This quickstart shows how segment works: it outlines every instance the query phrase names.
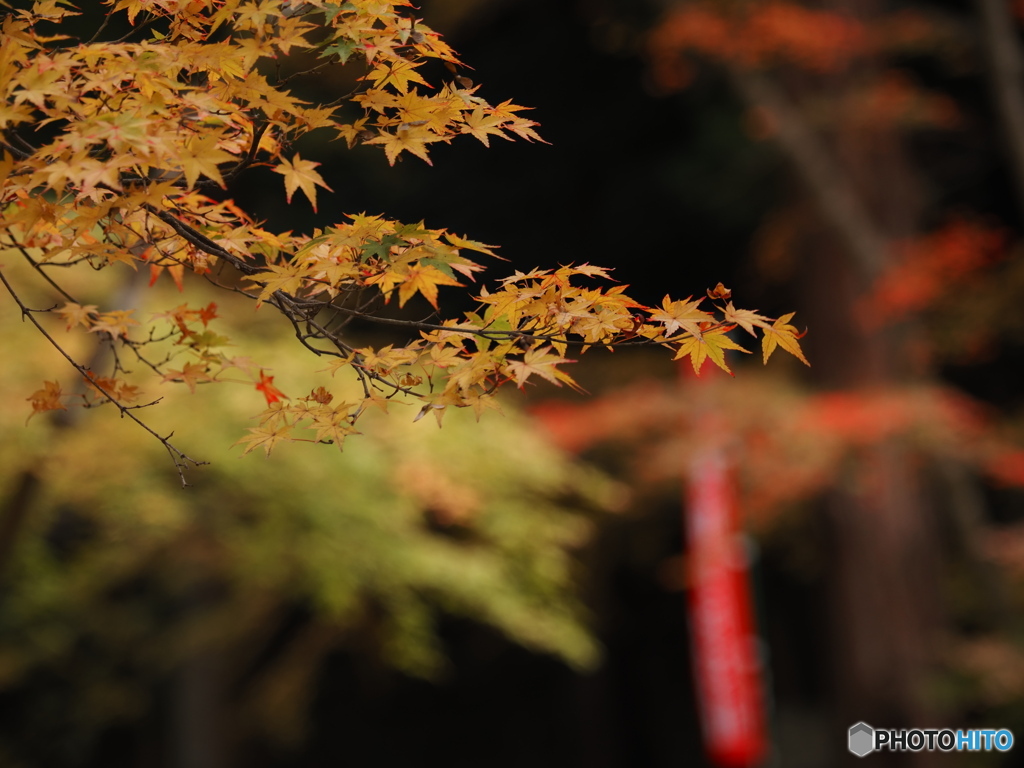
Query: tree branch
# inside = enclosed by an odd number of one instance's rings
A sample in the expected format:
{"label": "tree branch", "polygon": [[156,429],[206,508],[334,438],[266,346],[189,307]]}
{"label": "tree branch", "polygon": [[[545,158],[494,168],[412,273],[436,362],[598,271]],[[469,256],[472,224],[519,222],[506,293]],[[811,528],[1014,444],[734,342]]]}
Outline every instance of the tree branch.
{"label": "tree branch", "polygon": [[69,355],[43,327],[34,316],[33,312],[21,299],[0,269],[0,281],[21,310],[22,317],[28,319],[42,336],[89,382],[91,387],[102,394],[104,398],[115,406],[121,414],[122,418],[126,416],[148,432],[160,442],[168,452],[178,472],[183,487],[189,486],[184,473],[189,468],[203,465],[209,462],[193,459],[175,447],[170,441],[173,433],[165,437],[160,435],[133,413],[134,408],[123,404],[90,375],[90,371]]}
{"label": "tree branch", "polygon": [[1018,39],[1017,26],[1011,14],[1009,4],[1004,0],[976,0],[983,36],[981,46],[988,60],[989,82],[1010,160],[1010,164],[1020,209],[1024,214],[1024,59]]}
{"label": "tree branch", "polygon": [[843,240],[847,253],[864,283],[873,280],[883,269],[887,261],[887,245],[856,194],[852,186],[830,155],[821,138],[811,130],[797,108],[772,81],[759,73],[734,71],[732,72],[734,84],[746,101],[765,110],[772,120],[776,140],[809,190],[823,217]]}

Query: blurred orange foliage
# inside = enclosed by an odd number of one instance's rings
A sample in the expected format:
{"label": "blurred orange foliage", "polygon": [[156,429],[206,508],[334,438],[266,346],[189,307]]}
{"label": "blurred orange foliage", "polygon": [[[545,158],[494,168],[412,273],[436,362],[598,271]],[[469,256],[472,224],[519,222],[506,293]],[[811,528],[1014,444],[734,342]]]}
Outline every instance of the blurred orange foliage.
{"label": "blurred orange foliage", "polygon": [[1004,229],[958,217],[932,233],[897,244],[895,264],[881,275],[863,303],[862,310],[869,325],[878,326],[926,309],[938,299],[962,285],[964,280],[1002,259],[1006,254],[1010,236]]}

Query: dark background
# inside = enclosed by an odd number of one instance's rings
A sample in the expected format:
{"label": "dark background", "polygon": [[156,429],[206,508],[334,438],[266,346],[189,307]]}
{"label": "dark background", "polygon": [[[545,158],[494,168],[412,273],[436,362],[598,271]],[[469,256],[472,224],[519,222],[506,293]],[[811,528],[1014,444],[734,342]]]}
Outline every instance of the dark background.
{"label": "dark background", "polygon": [[[769,280],[749,262],[750,243],[777,203],[800,187],[773,143],[751,139],[744,110],[723,76],[708,67],[684,93],[663,94],[651,79],[644,56],[644,38],[661,9],[642,0],[511,0],[470,3],[436,0],[423,3],[422,16],[448,37],[492,104],[508,99],[531,108],[547,144],[493,140],[489,149],[469,137],[432,150],[433,167],[407,154],[392,169],[377,148],[324,144],[314,133],[296,147],[306,157],[316,157],[333,194],[320,191],[318,217],[303,200],[281,210],[279,176],[259,168],[231,195],[275,228],[307,231],[354,212],[380,213],[404,221],[422,221],[497,246],[510,264],[496,263],[490,273],[585,262],[611,267],[642,304],[700,293],[722,280],[743,304],[774,315],[800,307],[801,289],[794,280]],[[604,527],[589,558],[591,569],[585,589],[606,656],[597,672],[578,675],[557,661],[528,653],[487,629],[452,619],[441,628],[452,664],[444,679],[427,683],[372,665],[360,654],[336,653],[320,674],[308,739],[296,746],[241,745],[234,764],[251,768],[295,766],[568,766],[648,768],[704,765],[691,675],[683,593],[666,582],[664,570],[682,551],[679,504],[670,495]],[[832,705],[825,620],[829,599],[819,578],[836,534],[812,519],[786,540],[764,543],[754,576],[771,670],[772,727],[780,753],[770,764],[798,767],[831,765],[842,751],[845,727]],[[952,94],[972,118],[958,132],[916,134],[909,149],[941,194],[931,201],[936,213],[961,207],[984,211],[1015,231],[1019,227],[980,70],[951,74],[910,59],[906,63],[934,86]],[[167,713],[158,707],[144,723],[106,732],[87,758],[41,765],[165,765],[173,737],[161,725]],[[1000,408],[1020,403],[1019,345],[1007,342],[983,364],[946,364],[945,378]],[[672,365],[643,356],[620,355],[615,362],[582,362],[580,377],[594,392],[639,370],[671,377]],[[993,494],[992,514],[1016,518],[1017,496]],[[792,569],[793,537],[814,554],[810,569]],[[0,700],[0,720],[17,723],[19,699]],[[966,4],[934,5],[968,24],[973,10]],[[329,93],[345,82],[306,83],[311,93]],[[305,619],[301,608],[282,631],[281,644]]]}

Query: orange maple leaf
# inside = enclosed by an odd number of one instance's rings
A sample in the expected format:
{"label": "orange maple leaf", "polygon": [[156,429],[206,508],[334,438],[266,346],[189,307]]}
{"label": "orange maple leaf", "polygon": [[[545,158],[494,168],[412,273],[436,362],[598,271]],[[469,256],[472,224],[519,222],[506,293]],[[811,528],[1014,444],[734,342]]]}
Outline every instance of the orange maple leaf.
{"label": "orange maple leaf", "polygon": [[325,405],[330,403],[333,399],[334,395],[327,391],[323,386],[319,386],[315,390],[311,390],[310,395],[305,399],[314,401]]}
{"label": "orange maple leaf", "polygon": [[707,292],[708,297],[713,300],[724,299],[728,299],[732,296],[732,291],[724,286],[723,282],[718,282],[714,289],[708,289]]}
{"label": "orange maple leaf", "polygon": [[26,420],[26,422],[38,413],[54,410],[68,410],[60,401],[62,394],[60,383],[56,382],[46,381],[43,388],[36,391],[27,399],[31,402],[33,410]]}
{"label": "orange maple leaf", "polygon": [[155,284],[161,274],[166,270],[173,280],[179,292],[184,292],[183,278],[184,272],[184,264],[179,264],[166,266],[155,264],[150,264],[150,279],[148,284],[151,288]]}
{"label": "orange maple leaf", "polygon": [[207,371],[207,365],[199,363],[188,363],[180,370],[169,370],[164,375],[162,381],[183,381],[188,387],[191,393],[195,393],[196,384],[203,381],[208,382],[213,380]]}
{"label": "orange maple leaf", "polygon": [[208,326],[209,321],[218,317],[216,313],[217,307],[216,303],[211,302],[204,308],[198,310],[198,314],[199,318],[202,322],[204,327]]}

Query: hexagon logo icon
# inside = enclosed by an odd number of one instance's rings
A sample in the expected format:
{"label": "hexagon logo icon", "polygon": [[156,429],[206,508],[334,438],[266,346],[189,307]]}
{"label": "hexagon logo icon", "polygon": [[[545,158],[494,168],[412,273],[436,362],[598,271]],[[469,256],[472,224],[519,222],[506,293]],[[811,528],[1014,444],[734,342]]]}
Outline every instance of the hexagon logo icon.
{"label": "hexagon logo icon", "polygon": [[862,721],[850,727],[848,733],[848,748],[851,753],[859,757],[863,757],[874,751],[873,739],[874,729]]}

